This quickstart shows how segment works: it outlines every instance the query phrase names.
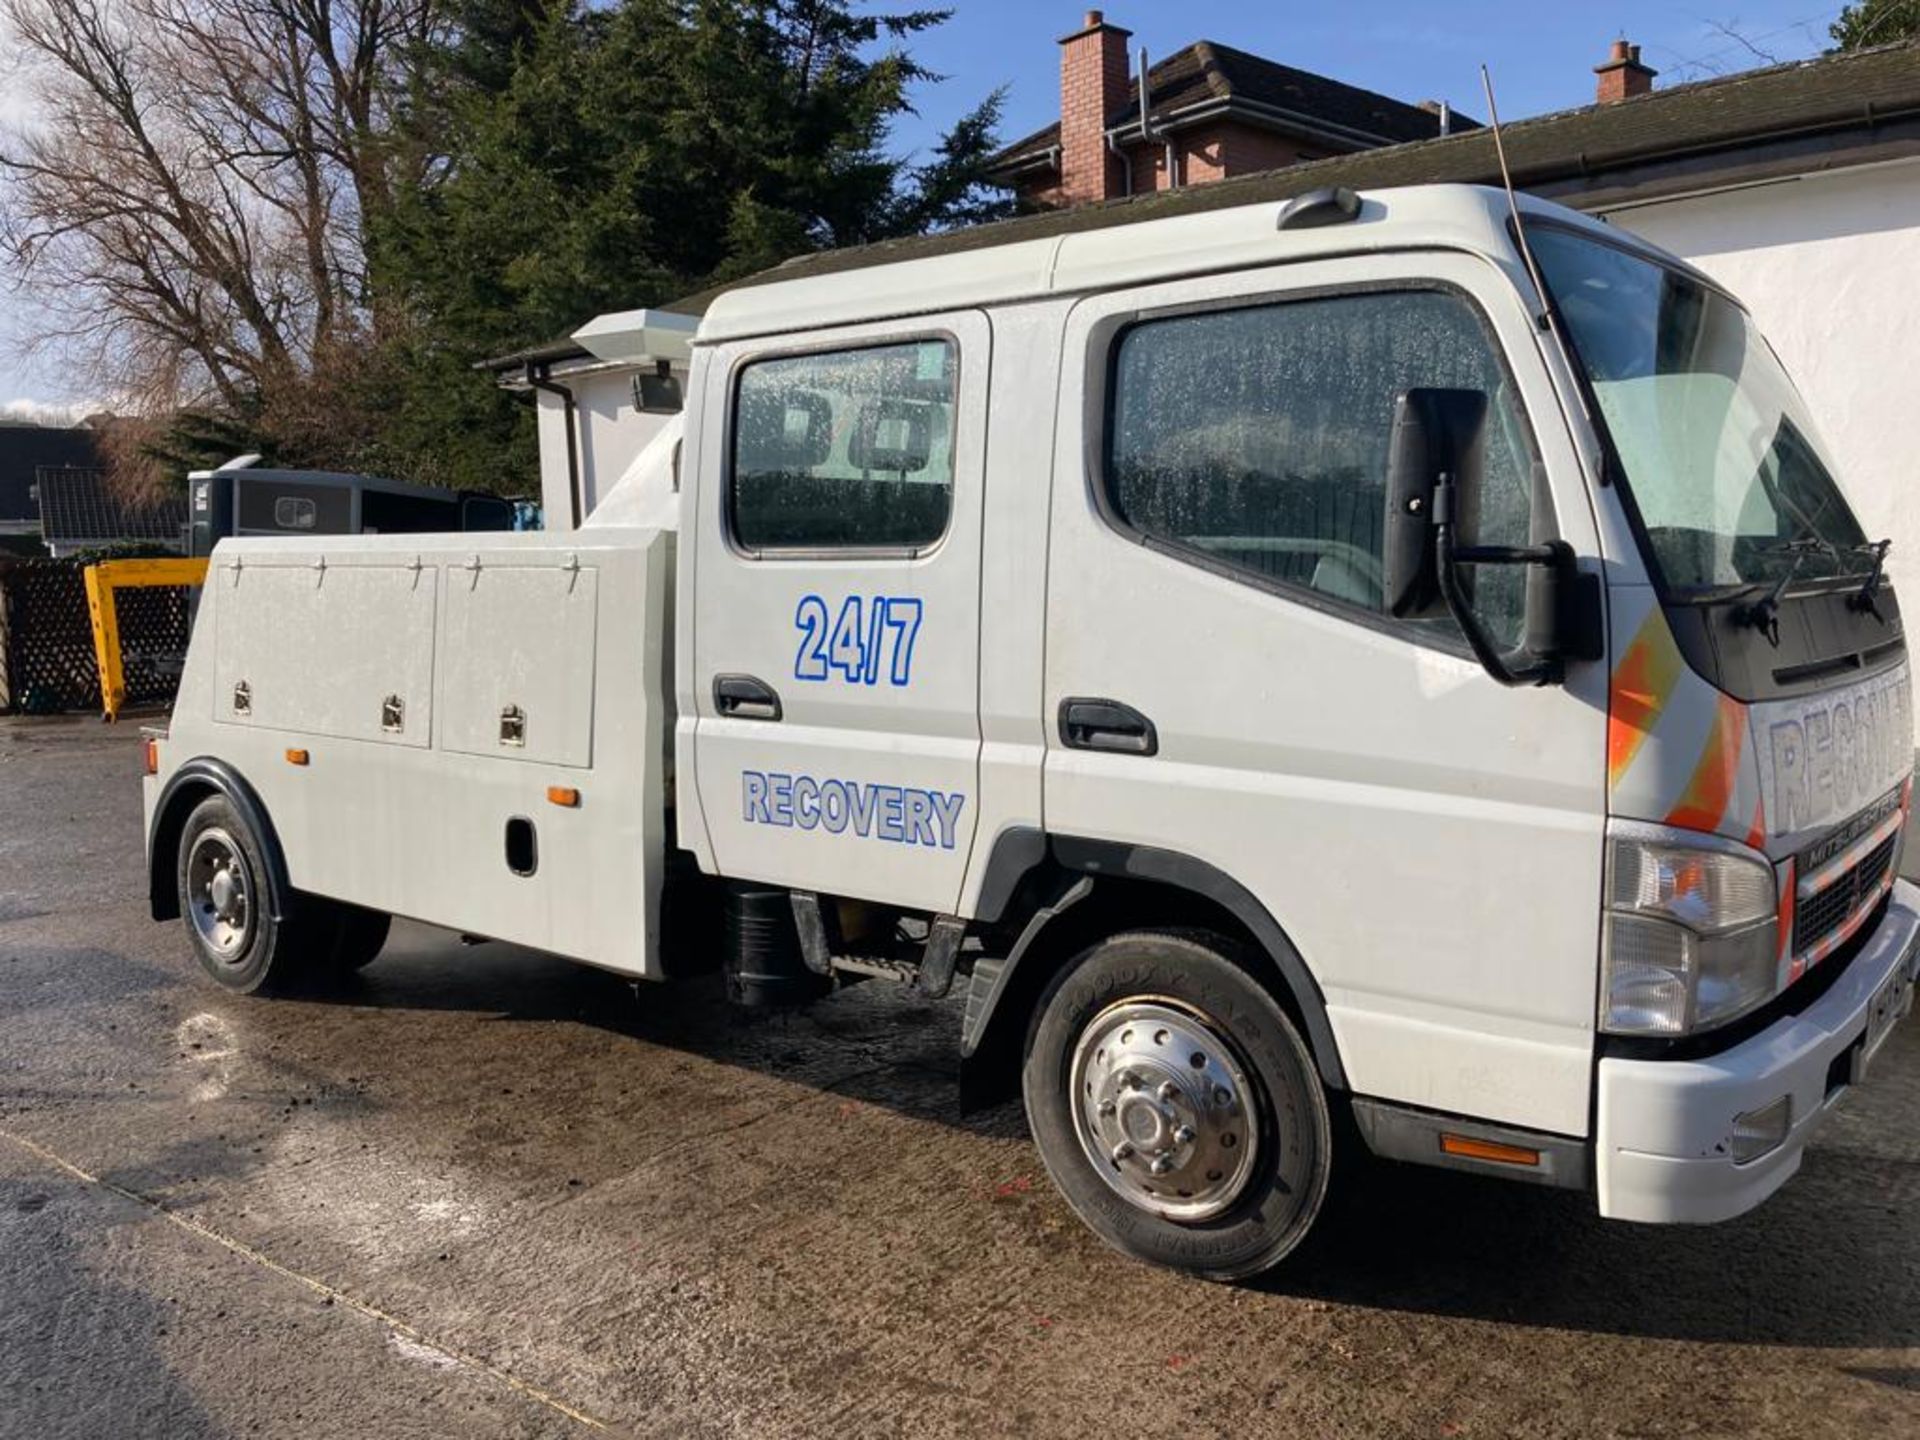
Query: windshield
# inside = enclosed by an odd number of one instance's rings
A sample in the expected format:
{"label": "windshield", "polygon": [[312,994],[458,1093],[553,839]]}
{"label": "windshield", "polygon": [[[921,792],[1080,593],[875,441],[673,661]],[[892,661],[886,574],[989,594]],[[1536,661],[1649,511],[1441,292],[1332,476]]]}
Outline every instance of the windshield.
{"label": "windshield", "polygon": [[1835,484],[1801,397],[1746,313],[1728,297],[1678,270],[1562,228],[1532,225],[1527,236],[1587,377],[1644,525],[1657,567],[1670,591],[1683,594],[1864,573],[1873,567],[1864,534]]}

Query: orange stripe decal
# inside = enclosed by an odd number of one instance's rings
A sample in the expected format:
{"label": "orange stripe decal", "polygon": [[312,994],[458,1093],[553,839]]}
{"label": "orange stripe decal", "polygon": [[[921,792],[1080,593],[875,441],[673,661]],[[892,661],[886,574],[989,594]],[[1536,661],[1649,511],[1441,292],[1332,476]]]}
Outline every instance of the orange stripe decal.
{"label": "orange stripe decal", "polygon": [[1681,669],[1680,657],[1660,609],[1652,610],[1617,665],[1612,675],[1608,729],[1608,764],[1610,785],[1617,785],[1669,702]]}
{"label": "orange stripe decal", "polygon": [[1671,826],[1709,833],[1717,832],[1735,788],[1746,723],[1745,706],[1727,696],[1719,695],[1717,708],[1705,745],[1684,794],[1665,822]]}
{"label": "orange stripe decal", "polygon": [[1765,850],[1764,799],[1757,797],[1752,822],[1745,837],[1745,843],[1756,849]]}
{"label": "orange stripe decal", "polygon": [[1777,915],[1777,954],[1788,963],[1788,982],[1799,979],[1804,970],[1804,962],[1790,953],[1795,922],[1797,894],[1796,885],[1796,861],[1789,857],[1781,879]]}

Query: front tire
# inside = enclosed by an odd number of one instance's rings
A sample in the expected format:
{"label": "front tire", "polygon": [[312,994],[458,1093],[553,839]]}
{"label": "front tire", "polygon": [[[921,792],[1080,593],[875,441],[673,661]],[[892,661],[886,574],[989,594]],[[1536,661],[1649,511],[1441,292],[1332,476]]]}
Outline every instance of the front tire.
{"label": "front tire", "polygon": [[1331,1171],[1332,1139],[1327,1101],[1307,1048],[1283,1008],[1212,936],[1143,931],[1114,937],[1078,956],[1048,987],[1029,1033],[1022,1085],[1030,1126],[1053,1181],[1079,1216],[1107,1243],[1136,1258],[1212,1280],[1243,1280],[1273,1267],[1302,1242],[1320,1211]]}
{"label": "front tire", "polygon": [[290,990],[306,970],[306,954],[274,913],[278,907],[261,843],[245,820],[223,795],[205,798],[189,815],[181,834],[176,870],[180,912],[197,958],[208,975],[225,989],[244,994]]}

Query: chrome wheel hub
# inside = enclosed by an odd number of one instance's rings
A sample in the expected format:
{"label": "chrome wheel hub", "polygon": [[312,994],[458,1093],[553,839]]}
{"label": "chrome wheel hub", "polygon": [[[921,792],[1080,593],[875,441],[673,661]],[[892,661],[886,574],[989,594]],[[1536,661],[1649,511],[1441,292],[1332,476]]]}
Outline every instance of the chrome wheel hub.
{"label": "chrome wheel hub", "polygon": [[231,836],[222,829],[212,828],[200,833],[195,839],[187,861],[187,884],[190,918],[199,937],[208,950],[221,960],[236,961],[246,948],[251,926],[252,883],[242,852]]}
{"label": "chrome wheel hub", "polygon": [[1143,1210],[1174,1221],[1199,1222],[1223,1212],[1241,1195],[1252,1172],[1258,1148],[1256,1092],[1222,1029],[1202,1012],[1178,1001],[1139,997],[1111,1006],[1091,1020],[1074,1051],[1071,1068],[1071,1099],[1076,1132],[1093,1167],[1118,1194]]}

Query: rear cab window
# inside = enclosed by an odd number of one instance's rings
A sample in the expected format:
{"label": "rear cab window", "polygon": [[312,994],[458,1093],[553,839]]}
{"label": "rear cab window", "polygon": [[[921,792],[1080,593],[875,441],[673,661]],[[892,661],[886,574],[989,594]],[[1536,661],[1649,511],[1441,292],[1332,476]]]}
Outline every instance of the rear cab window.
{"label": "rear cab window", "polygon": [[737,373],[730,447],[728,521],[733,544],[750,555],[831,550],[917,554],[936,545],[945,533],[951,513],[958,368],[957,346],[949,337],[933,337],[748,361]]}

